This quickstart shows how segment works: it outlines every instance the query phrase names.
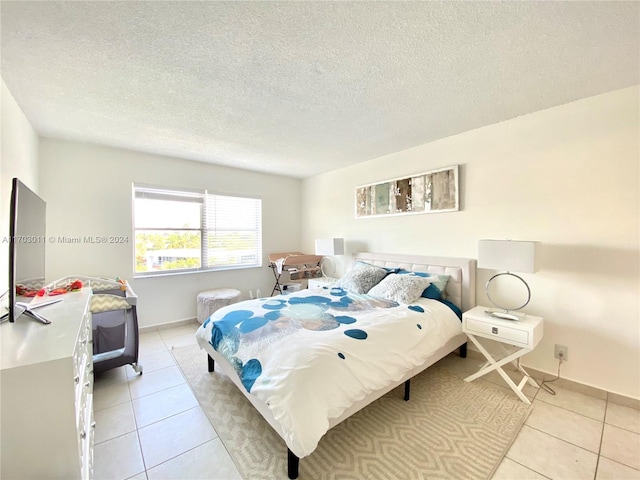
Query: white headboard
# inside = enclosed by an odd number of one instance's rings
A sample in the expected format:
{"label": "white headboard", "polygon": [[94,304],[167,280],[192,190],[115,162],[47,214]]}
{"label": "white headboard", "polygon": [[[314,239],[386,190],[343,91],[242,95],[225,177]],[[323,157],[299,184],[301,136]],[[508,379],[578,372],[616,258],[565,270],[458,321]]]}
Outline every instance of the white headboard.
{"label": "white headboard", "polygon": [[416,255],[369,253],[364,252],[353,253],[353,259],[379,266],[392,268],[397,267],[418,272],[427,272],[437,274],[445,274],[450,276],[446,289],[446,299],[452,302],[461,308],[463,312],[473,308],[476,304],[475,292],[476,288],[476,260],[467,258],[435,257]]}

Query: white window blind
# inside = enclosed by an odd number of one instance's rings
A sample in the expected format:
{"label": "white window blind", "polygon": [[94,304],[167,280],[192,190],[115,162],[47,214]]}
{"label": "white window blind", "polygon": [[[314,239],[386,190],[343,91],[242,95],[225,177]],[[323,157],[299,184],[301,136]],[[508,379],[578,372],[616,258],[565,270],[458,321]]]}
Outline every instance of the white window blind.
{"label": "white window blind", "polygon": [[138,275],[152,275],[161,273],[258,267],[262,266],[262,256],[261,199],[246,197],[214,194],[206,191],[193,191],[134,185],[134,198],[133,209],[135,248],[134,273]]}
{"label": "white window blind", "polygon": [[205,219],[206,264],[210,269],[222,266],[243,265],[260,266],[261,252],[261,199],[206,194]]}

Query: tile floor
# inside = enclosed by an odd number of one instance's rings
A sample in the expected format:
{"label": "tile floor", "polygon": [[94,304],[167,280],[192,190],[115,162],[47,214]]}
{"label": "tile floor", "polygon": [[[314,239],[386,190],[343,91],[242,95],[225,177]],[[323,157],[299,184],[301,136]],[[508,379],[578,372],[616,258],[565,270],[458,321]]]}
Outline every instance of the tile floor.
{"label": "tile floor", "polygon": [[144,369],[143,375],[137,375],[129,365],[96,375],[94,386],[94,412],[95,422],[94,479],[188,479],[205,478],[215,480],[233,480],[242,478],[191,391],[170,353],[172,348],[196,342],[194,334],[198,323],[140,334],[140,361]]}
{"label": "tile floor", "polygon": [[[185,381],[170,352],[172,348],[193,343],[197,322],[189,325],[140,334],[140,362],[144,367],[144,374],[138,377],[129,366],[96,375],[94,390],[95,431],[94,476],[96,480],[137,479],[190,479],[233,480],[242,478],[233,462]],[[524,392],[533,402],[534,407],[521,431],[493,476],[493,480],[536,479],[556,479],[569,480],[640,479],[640,411],[581,393],[555,386],[556,396],[527,385]],[[454,354],[442,360],[464,374],[475,371],[481,362],[475,358],[461,359]],[[493,373],[477,381],[489,382],[494,388],[506,388],[498,375]]]}
{"label": "tile floor", "polygon": [[[551,382],[549,386],[555,391],[555,395],[529,385],[525,386],[524,393],[532,402],[533,408],[523,427],[494,474],[491,480],[540,479],[577,480],[633,479],[640,480],[640,411],[569,389],[558,386]],[[462,373],[469,374],[477,371],[482,361],[475,358],[460,359],[456,356],[450,356],[442,360]],[[510,391],[500,376],[494,372],[476,381],[490,382],[493,387]],[[522,378],[504,368],[515,381]]]}

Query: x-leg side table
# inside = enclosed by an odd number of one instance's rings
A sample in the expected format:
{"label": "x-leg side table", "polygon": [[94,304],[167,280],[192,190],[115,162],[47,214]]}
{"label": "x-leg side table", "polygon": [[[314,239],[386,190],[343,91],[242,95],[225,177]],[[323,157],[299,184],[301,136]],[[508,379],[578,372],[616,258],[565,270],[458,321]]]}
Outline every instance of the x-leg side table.
{"label": "x-leg side table", "polygon": [[[534,349],[542,337],[543,331],[543,321],[541,317],[527,316],[517,321],[507,320],[493,317],[487,314],[485,307],[477,307],[463,314],[463,330],[474,344],[487,360],[476,373],[467,377],[465,381],[470,382],[495,370],[523,402],[531,404],[522,391],[527,382],[538,389],[539,386],[520,364],[520,358]],[[486,348],[480,343],[479,338],[487,338],[499,342],[500,349],[506,355],[497,361]],[[501,367],[509,363],[513,363],[518,371],[524,375],[522,379],[517,385]],[[505,345],[512,346],[508,350]]]}
{"label": "x-leg side table", "polygon": [[[487,361],[478,372],[464,379],[465,382],[470,382],[491,372],[496,370],[510,387],[523,402],[530,404],[529,399],[521,392],[528,380],[535,388],[539,387],[537,384],[520,365],[519,358],[530,352],[530,349],[521,348],[497,361],[492,356],[482,345],[474,335],[467,333],[467,335],[485,357]],[[504,371],[502,366],[511,362],[515,363],[516,367],[524,375],[518,386]]]}

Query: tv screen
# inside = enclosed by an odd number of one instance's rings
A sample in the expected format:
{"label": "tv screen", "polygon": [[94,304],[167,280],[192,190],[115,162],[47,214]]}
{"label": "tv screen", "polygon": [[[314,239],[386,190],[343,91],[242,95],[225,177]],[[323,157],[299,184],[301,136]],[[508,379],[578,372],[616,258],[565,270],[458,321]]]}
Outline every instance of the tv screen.
{"label": "tv screen", "polygon": [[10,212],[9,273],[9,320],[13,322],[28,309],[27,305],[45,285],[46,209],[46,202],[18,179],[13,177]]}

